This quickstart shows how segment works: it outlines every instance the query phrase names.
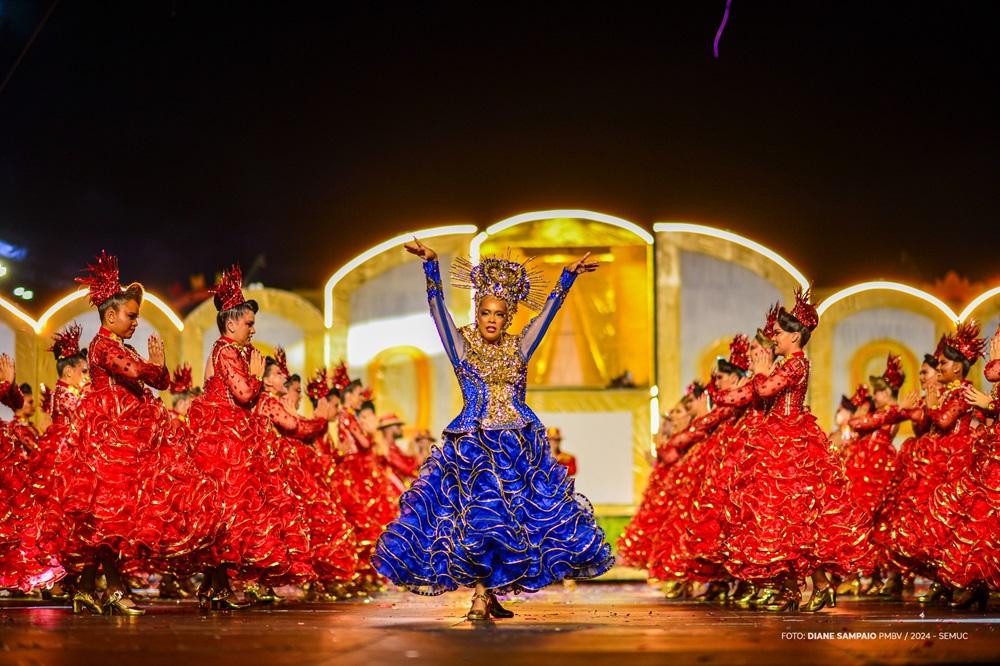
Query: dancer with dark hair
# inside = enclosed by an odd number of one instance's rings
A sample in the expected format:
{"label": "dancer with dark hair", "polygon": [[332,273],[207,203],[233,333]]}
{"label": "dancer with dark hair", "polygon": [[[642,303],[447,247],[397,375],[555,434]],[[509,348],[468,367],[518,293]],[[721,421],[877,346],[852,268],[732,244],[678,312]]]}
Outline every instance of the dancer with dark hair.
{"label": "dancer with dark hair", "polygon": [[[476,621],[512,615],[497,602],[497,593],[537,590],[564,579],[588,578],[601,574],[613,565],[611,550],[593,516],[589,502],[573,492],[573,481],[552,456],[544,426],[525,403],[527,365],[578,275],[596,270],[588,255],[564,269],[552,293],[545,299],[537,277],[523,264],[502,258],[484,258],[478,265],[457,261],[452,270],[456,283],[475,290],[476,322],[458,330],[446,308],[436,253],[416,239],[405,248],[423,260],[430,311],[462,389],[464,404],[461,414],[445,429],[443,441],[421,468],[418,480],[401,496],[401,514],[379,539],[374,562],[380,572],[395,583],[422,594],[438,594],[463,587],[475,588],[467,618]],[[517,335],[507,333],[514,314],[520,303],[541,312]]]}

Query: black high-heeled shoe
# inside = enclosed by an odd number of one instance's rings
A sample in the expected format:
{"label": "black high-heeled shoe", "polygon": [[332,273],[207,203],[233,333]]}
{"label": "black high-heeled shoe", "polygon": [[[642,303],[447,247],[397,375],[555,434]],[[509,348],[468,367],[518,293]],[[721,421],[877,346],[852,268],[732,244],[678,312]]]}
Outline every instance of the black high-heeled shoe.
{"label": "black high-heeled shoe", "polygon": [[235,599],[235,594],[231,588],[227,587],[219,590],[211,597],[210,606],[210,610],[244,610],[249,609],[253,604],[249,602],[240,602]]}
{"label": "black high-heeled shoe", "polygon": [[749,581],[739,581],[736,589],[732,597],[731,604],[740,608],[750,608],[750,602],[754,599],[758,592],[756,585]]}
{"label": "black high-heeled shoe", "polygon": [[989,591],[984,586],[975,586],[977,587],[965,588],[957,593],[949,604],[952,609],[961,610],[969,609],[974,607],[979,612],[986,612],[989,600]]}
{"label": "black high-heeled shoe", "polygon": [[491,591],[487,593],[489,598],[488,611],[490,616],[502,619],[508,619],[514,617],[515,613],[501,606],[495,594]]}

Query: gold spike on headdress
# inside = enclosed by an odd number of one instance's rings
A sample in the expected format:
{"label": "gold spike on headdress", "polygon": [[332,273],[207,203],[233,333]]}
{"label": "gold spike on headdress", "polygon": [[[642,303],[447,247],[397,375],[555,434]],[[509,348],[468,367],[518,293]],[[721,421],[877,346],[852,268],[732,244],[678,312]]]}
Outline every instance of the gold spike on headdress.
{"label": "gold spike on headdress", "polygon": [[540,269],[529,266],[533,258],[520,262],[509,259],[509,250],[502,256],[484,256],[477,265],[460,256],[453,261],[450,272],[453,286],[460,288],[474,290],[477,305],[484,297],[491,296],[505,301],[513,313],[520,302],[531,310],[540,311],[546,303],[547,289],[542,280],[543,273]]}

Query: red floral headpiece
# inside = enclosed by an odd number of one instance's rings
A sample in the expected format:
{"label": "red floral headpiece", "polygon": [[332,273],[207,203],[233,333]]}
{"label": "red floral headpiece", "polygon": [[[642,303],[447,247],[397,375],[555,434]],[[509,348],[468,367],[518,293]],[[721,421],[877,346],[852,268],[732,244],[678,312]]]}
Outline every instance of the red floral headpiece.
{"label": "red floral headpiece", "polygon": [[280,371],[286,378],[290,377],[290,373],[288,369],[286,353],[282,346],[278,346],[275,351],[275,360]]}
{"label": "red floral headpiece", "polygon": [[899,390],[905,381],[905,375],[902,369],[902,365],[900,356],[889,353],[886,362],[886,368],[881,377],[889,387],[895,391]]}
{"label": "red floral headpiece", "polygon": [[776,326],[777,318],[781,308],[780,304],[774,303],[769,309],[766,315],[765,323],[763,327],[757,330],[755,337],[760,345],[769,348],[774,346],[774,339],[776,332]]}
{"label": "red floral headpiece", "polygon": [[361,396],[362,400],[368,402],[373,401],[373,389],[370,387],[364,387],[361,392]]}
{"label": "red floral headpiece", "polygon": [[799,288],[795,290],[795,304],[791,311],[785,311],[788,313],[811,332],[816,328],[819,322],[819,317],[816,309],[811,301],[811,289],[804,289]]}
{"label": "red floral headpiece", "polygon": [[697,398],[707,389],[700,381],[695,380],[685,388],[685,396],[689,396]]}
{"label": "red floral headpiece", "polygon": [[75,281],[86,286],[89,291],[89,300],[96,308],[121,291],[120,278],[117,256],[107,255],[103,249],[93,264],[88,264],[86,270],[91,274],[87,277],[76,277]]}
{"label": "red floral headpiece", "polygon": [[982,356],[987,344],[987,339],[979,337],[981,330],[979,324],[974,320],[969,320],[960,324],[957,328],[955,335],[945,338],[944,345],[953,349],[961,354],[969,363],[973,363]]}
{"label": "red floral headpiece", "polygon": [[345,362],[341,361],[334,369],[331,379],[331,386],[339,392],[342,392],[351,382]]}
{"label": "red floral headpiece", "polygon": [[326,369],[321,367],[315,371],[314,375],[307,384],[306,389],[307,396],[316,401],[326,396],[329,392],[331,387]]}
{"label": "red floral headpiece", "polygon": [[750,361],[748,353],[749,351],[749,339],[744,334],[737,334],[732,341],[730,345],[730,356],[727,362],[745,372],[749,369]]}
{"label": "red floral headpiece", "polygon": [[80,345],[79,345],[82,332],[82,326],[75,322],[53,336],[53,344],[47,351],[53,352],[57,361],[76,356],[81,355]]}
{"label": "red floral headpiece", "polygon": [[193,387],[192,370],[189,364],[185,363],[175,369],[169,389],[172,394],[178,394],[187,393],[191,391]]}
{"label": "red floral headpiece", "polygon": [[223,272],[214,288],[208,291],[214,295],[216,309],[221,312],[232,309],[246,302],[242,290],[243,275],[239,264],[235,264],[228,270]]}
{"label": "red floral headpiece", "polygon": [[44,383],[40,383],[40,402],[42,411],[51,415],[52,413],[54,402],[54,392]]}
{"label": "red floral headpiece", "polygon": [[854,393],[850,399],[851,404],[857,409],[859,407],[870,399],[870,395],[867,386],[863,384],[859,384]]}

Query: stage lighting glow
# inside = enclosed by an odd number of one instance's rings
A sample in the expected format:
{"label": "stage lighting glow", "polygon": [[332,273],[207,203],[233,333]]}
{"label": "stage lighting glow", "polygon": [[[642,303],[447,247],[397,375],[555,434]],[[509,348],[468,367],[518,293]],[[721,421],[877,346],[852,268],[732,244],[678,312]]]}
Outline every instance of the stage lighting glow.
{"label": "stage lighting glow", "polygon": [[33,318],[23,312],[14,305],[1,297],[0,300],[0,307],[1,307],[11,313],[11,314],[37,332],[37,324]]}
{"label": "stage lighting glow", "polygon": [[0,277],[2,277],[6,276],[7,272],[7,268],[4,264],[0,263]]}
{"label": "stage lighting glow", "polygon": [[935,296],[924,291],[911,286],[899,283],[884,281],[872,281],[855,285],[841,290],[831,295],[820,304],[817,310],[820,317],[835,304],[845,299],[860,293],[871,291],[882,290],[892,291],[907,294],[924,301],[942,312],[949,321],[953,323],[959,321],[960,317],[945,303]]}
{"label": "stage lighting glow", "polygon": [[410,241],[415,237],[421,240],[449,235],[468,234],[476,233],[477,229],[474,225],[451,225],[421,230],[399,235],[370,248],[353,258],[338,269],[328,280],[324,287],[324,324],[327,329],[333,326],[333,292],[338,283],[352,271],[365,262],[381,253],[402,245]]}
{"label": "stage lighting glow", "polygon": [[959,316],[959,321],[964,321],[974,313],[983,303],[1000,294],[1000,287],[995,287],[985,292],[977,297],[965,307]]}
{"label": "stage lighting glow", "polygon": [[[85,289],[81,289],[64,296],[47,309],[39,319],[35,326],[36,333],[42,332],[50,319],[60,310],[67,305],[75,301],[86,297],[89,292]],[[184,328],[183,321],[176,315],[164,301],[154,294],[146,291],[143,297],[144,303],[149,303],[162,312],[175,327],[181,332]]]}
{"label": "stage lighting glow", "polygon": [[803,289],[809,289],[809,282],[801,272],[790,262],[778,253],[763,245],[747,238],[731,232],[703,225],[687,223],[656,223],[653,228],[655,233],[664,233],[679,232],[703,235],[729,241],[752,250],[770,259],[784,269],[799,285]]}
{"label": "stage lighting glow", "polygon": [[13,290],[13,294],[16,296],[20,297],[24,292],[25,291],[24,287],[18,286]]}
{"label": "stage lighting glow", "polygon": [[27,300],[32,300],[34,295],[32,290],[23,290],[21,294],[20,295],[22,299]]}
{"label": "stage lighting glow", "polygon": [[374,320],[349,326],[347,333],[347,362],[350,367],[365,367],[380,353],[388,348],[406,346],[415,347],[428,356],[439,356],[445,353],[442,344],[432,319],[424,312]]}

